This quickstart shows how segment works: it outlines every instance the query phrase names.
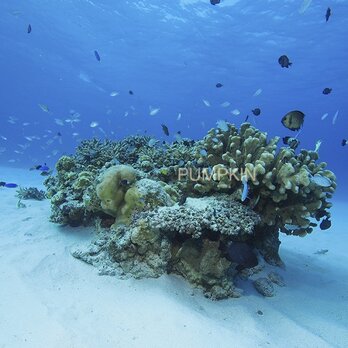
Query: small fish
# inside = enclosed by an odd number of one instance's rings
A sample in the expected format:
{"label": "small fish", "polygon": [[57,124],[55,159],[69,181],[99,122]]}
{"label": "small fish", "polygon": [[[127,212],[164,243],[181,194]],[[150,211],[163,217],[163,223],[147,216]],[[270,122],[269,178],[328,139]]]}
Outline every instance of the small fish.
{"label": "small fish", "polygon": [[292,64],[289,59],[286,55],[283,55],[279,57],[278,62],[281,66],[282,68],[286,67],[284,68],[289,68]]}
{"label": "small fish", "polygon": [[43,111],[48,113],[49,111],[49,109],[47,105],[43,104],[38,104],[39,106]]}
{"label": "small fish", "polygon": [[252,247],[248,244],[244,242],[231,242],[227,247],[227,253],[226,258],[230,261],[237,264],[236,270],[240,271],[246,268],[250,268],[254,267],[258,265],[258,261],[257,257],[254,252]]}
{"label": "small fish", "polygon": [[315,145],[314,153],[315,152],[317,152],[318,153],[321,146],[322,142],[321,140],[318,140]]}
{"label": "small fish", "polygon": [[181,119],[182,115],[180,112],[177,117],[177,121],[179,121]]}
{"label": "small fish", "polygon": [[220,130],[225,132],[228,131],[229,128],[227,122],[223,120],[218,120],[216,124],[217,124],[217,128],[220,129]]}
{"label": "small fish", "polygon": [[230,102],[226,101],[227,102],[223,102],[221,105],[221,107],[227,108],[226,107],[230,106]]}
{"label": "small fish", "polygon": [[253,95],[254,96],[258,96],[262,93],[262,89],[260,87],[258,90],[257,89]]}
{"label": "small fish", "polygon": [[299,146],[300,142],[299,140],[293,137],[285,136],[287,137],[283,137],[283,142],[284,144],[289,146],[290,148],[295,150],[298,146]]}
{"label": "small fish", "polygon": [[321,250],[317,250],[314,254],[320,255],[324,255],[330,250],[326,249],[319,249]]}
{"label": "small fish", "polygon": [[260,108],[256,108],[250,111],[252,111],[252,112],[255,116],[259,116],[261,113],[261,109]]}
{"label": "small fish", "polygon": [[210,0],[210,3],[213,5],[219,4],[220,2],[220,0]]}
{"label": "small fish", "polygon": [[321,120],[325,120],[329,114],[327,113],[323,114],[323,116],[321,118]]}
{"label": "small fish", "polygon": [[326,230],[330,228],[331,226],[331,220],[328,218],[325,219],[321,222],[319,226],[321,230]]}
{"label": "small fish", "polygon": [[310,178],[311,182],[312,182],[317,185],[321,187],[330,187],[332,184],[331,180],[328,178],[319,174],[316,174]]}
{"label": "small fish", "polygon": [[30,24],[29,24],[27,29],[27,33],[30,34],[32,30],[32,28]]}
{"label": "small fish", "polygon": [[205,149],[201,149],[200,151],[200,155],[203,157],[206,157],[208,154],[206,150]]}
{"label": "small fish", "polygon": [[302,14],[307,10],[310,5],[312,1],[313,0],[304,0],[299,10],[298,10],[300,14]]}
{"label": "small fish", "polygon": [[90,127],[93,128],[97,127],[99,124],[98,122],[94,121],[90,123]]}
{"label": "small fish", "polygon": [[132,95],[134,95],[134,92],[131,90],[129,90],[129,94]]}
{"label": "small fish", "polygon": [[224,86],[220,83],[217,83],[216,86],[216,88],[220,88]]}
{"label": "small fish", "polygon": [[153,138],[151,138],[148,143],[149,148],[150,147],[154,147],[158,142],[159,141]]}
{"label": "small fish", "polygon": [[341,143],[342,146],[346,146],[348,144],[348,140],[347,139],[343,139]]}
{"label": "small fish", "polygon": [[210,107],[211,105],[209,101],[204,99],[202,99],[202,100],[205,105],[205,106]]}
{"label": "small fish", "polygon": [[30,171],[34,170],[45,171],[49,171],[50,169],[45,162],[43,165],[39,164],[41,165],[36,165],[30,168],[29,170],[32,170]]}
{"label": "small fish", "polygon": [[294,131],[298,130],[303,126],[305,114],[303,112],[296,110],[288,112],[284,117],[283,117],[281,121],[284,126],[290,130]]}
{"label": "small fish", "polygon": [[244,174],[242,177],[243,191],[242,189],[241,200],[243,203],[246,199],[248,194],[248,187],[247,178]]}
{"label": "small fish", "polygon": [[96,61],[101,61],[101,58],[97,50],[95,50],[94,52],[95,58],[98,60]]}
{"label": "small fish", "polygon": [[149,112],[150,116],[155,116],[160,110],[160,108],[152,108],[150,105],[150,114]]}
{"label": "small fish", "polygon": [[110,94],[111,97],[114,97],[118,95],[120,93],[116,91],[112,91]]}
{"label": "small fish", "polygon": [[161,125],[163,133],[167,136],[169,136],[169,130],[167,126],[163,124]]}
{"label": "small fish", "polygon": [[325,95],[327,95],[331,93],[332,89],[333,88],[323,88],[325,89],[321,92]]}
{"label": "small fish", "polygon": [[2,135],[1,134],[1,139],[5,140],[6,142],[7,138],[8,137],[6,137]]}
{"label": "small fish", "polygon": [[56,124],[62,126],[64,126],[64,121],[60,119],[57,119],[56,117],[55,122]]}
{"label": "small fish", "polygon": [[240,114],[240,110],[236,109],[235,109],[231,111],[232,114],[236,116]]}
{"label": "small fish", "polygon": [[340,110],[337,110],[333,117],[332,122],[333,125],[335,125],[338,117],[339,111]]}
{"label": "small fish", "polygon": [[249,115],[247,115],[244,121],[245,122],[247,122],[249,118]]}
{"label": "small fish", "polygon": [[329,19],[331,15],[331,11],[330,7],[328,7],[325,15],[326,22],[328,22]]}
{"label": "small fish", "polygon": [[12,183],[0,182],[0,187],[13,188],[19,187],[18,186],[18,185],[14,183]]}
{"label": "small fish", "polygon": [[178,205],[184,205],[188,197],[186,194],[183,194],[180,198],[178,202]]}

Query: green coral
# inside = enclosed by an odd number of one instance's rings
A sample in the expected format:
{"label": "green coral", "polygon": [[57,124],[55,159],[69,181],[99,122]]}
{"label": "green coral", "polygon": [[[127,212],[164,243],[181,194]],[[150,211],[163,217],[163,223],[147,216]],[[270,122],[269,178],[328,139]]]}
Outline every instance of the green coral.
{"label": "green coral", "polygon": [[[199,164],[203,166],[212,167],[212,180],[203,176],[200,177],[194,188],[199,194],[206,194],[216,192],[228,192],[233,193],[235,197],[241,197],[243,186],[241,179],[243,175],[248,175],[248,183],[249,195],[253,197],[250,204],[260,215],[262,219],[262,224],[281,230],[287,233],[300,234],[312,232],[313,223],[311,219],[318,218],[318,211],[322,209],[321,217],[325,216],[330,217],[328,209],[331,205],[327,200],[331,198],[336,186],[334,173],[325,169],[326,163],[316,163],[318,156],[317,152],[302,150],[297,156],[294,150],[287,148],[276,149],[280,138],[267,139],[267,134],[258,130],[247,123],[243,123],[239,130],[233,124],[228,124],[228,130],[214,129],[210,130],[205,138],[199,143],[199,147],[207,152],[207,156],[202,156],[199,150],[196,155]],[[323,187],[314,183],[311,179],[316,174],[329,179],[331,183],[329,187]],[[287,224],[298,226],[296,229],[290,230],[286,228]]]}

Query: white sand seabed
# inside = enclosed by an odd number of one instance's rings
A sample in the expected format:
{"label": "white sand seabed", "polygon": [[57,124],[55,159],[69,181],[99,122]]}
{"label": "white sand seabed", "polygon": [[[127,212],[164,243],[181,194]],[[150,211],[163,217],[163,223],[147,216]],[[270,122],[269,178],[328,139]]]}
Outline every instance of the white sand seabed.
{"label": "white sand seabed", "polygon": [[[194,290],[178,276],[164,276],[158,279],[122,280],[116,277],[98,276],[96,269],[72,257],[69,252],[74,247],[88,244],[92,237],[92,229],[61,227],[49,221],[50,208],[49,201],[25,201],[27,208],[18,208],[14,189],[0,188],[0,348],[11,347],[85,347],[140,347],[145,348],[162,347],[348,347],[348,269],[346,205],[337,201],[333,209],[333,227],[327,231],[317,231],[305,238],[293,237],[282,237],[281,255],[287,269],[278,271],[286,280],[286,287],[277,287],[277,295],[272,298],[264,298],[256,292],[248,280],[237,283],[244,291],[243,297],[215,302],[207,299],[198,290]],[[24,186],[40,186],[43,180],[39,173],[16,169],[0,168],[0,181],[13,181]],[[330,249],[326,255],[313,254],[319,249]],[[264,315],[256,314],[259,309]]]}

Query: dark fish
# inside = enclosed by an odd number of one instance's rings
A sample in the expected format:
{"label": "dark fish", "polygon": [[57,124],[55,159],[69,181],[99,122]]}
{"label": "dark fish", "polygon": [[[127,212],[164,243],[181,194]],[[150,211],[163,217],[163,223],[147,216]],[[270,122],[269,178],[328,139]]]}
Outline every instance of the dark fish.
{"label": "dark fish", "polygon": [[19,187],[18,186],[18,185],[14,183],[12,183],[0,182],[0,187],[13,188]]}
{"label": "dark fish", "polygon": [[58,137],[62,136],[61,132],[57,132],[57,136],[60,136]]}
{"label": "dark fish", "polygon": [[304,121],[305,114],[303,112],[296,110],[288,112],[284,117],[283,117],[281,121],[284,126],[289,129],[293,131],[299,130],[303,125]]}
{"label": "dark fish", "polygon": [[101,61],[100,55],[99,55],[98,51],[95,50],[94,52],[95,56],[98,61]]}
{"label": "dark fish", "polygon": [[343,139],[341,143],[342,146],[346,146],[348,142],[348,140],[347,139]]}
{"label": "dark fish", "polygon": [[247,115],[244,122],[247,122],[249,117],[249,115]]}
{"label": "dark fish", "polygon": [[220,88],[224,86],[220,83],[217,83],[216,86],[218,88]]}
{"label": "dark fish", "polygon": [[220,2],[220,0],[210,0],[210,3],[213,5],[219,4]]}
{"label": "dark fish", "polygon": [[51,170],[47,170],[49,171],[43,171],[39,174],[42,176],[50,176],[51,175],[53,171]]}
{"label": "dark fish", "polygon": [[322,93],[326,95],[330,94],[332,90],[332,88],[324,88],[323,92]]}
{"label": "dark fish", "polygon": [[289,60],[289,58],[285,55],[283,55],[279,57],[278,61],[282,68],[290,68],[288,67],[292,65],[292,64]]}
{"label": "dark fish", "polygon": [[298,146],[299,146],[300,142],[299,140],[293,137],[285,136],[287,137],[283,137],[283,142],[284,144],[289,146],[291,148],[295,150]]}
{"label": "dark fish", "polygon": [[132,90],[129,90],[129,94],[132,95],[134,94]]}
{"label": "dark fish", "polygon": [[180,198],[178,204],[179,205],[184,205],[188,197],[186,194],[183,194]]}
{"label": "dark fish", "polygon": [[50,169],[45,162],[43,165],[36,165],[29,169],[32,170],[48,171],[50,170]]}
{"label": "dark fish", "polygon": [[169,136],[169,130],[167,126],[163,124],[161,126],[163,131],[166,136]]}
{"label": "dark fish", "polygon": [[227,250],[228,256],[227,254],[227,259],[232,262],[237,264],[239,265],[235,268],[238,270],[242,270],[246,268],[250,268],[254,267],[258,264],[258,260],[254,252],[253,253],[253,248],[248,244],[244,242],[233,242],[228,245]]}
{"label": "dark fish", "polygon": [[32,30],[32,28],[30,24],[29,24],[27,29],[27,33],[30,34]]}
{"label": "dark fish", "polygon": [[256,108],[252,110],[252,112],[255,116],[259,116],[261,113],[261,109],[260,108]]}
{"label": "dark fish", "polygon": [[331,10],[328,6],[325,17],[326,19],[326,21],[327,23],[331,15]]}
{"label": "dark fish", "polygon": [[329,218],[324,219],[322,222],[321,222],[319,226],[321,230],[326,230],[330,228],[331,226],[331,220],[330,222]]}

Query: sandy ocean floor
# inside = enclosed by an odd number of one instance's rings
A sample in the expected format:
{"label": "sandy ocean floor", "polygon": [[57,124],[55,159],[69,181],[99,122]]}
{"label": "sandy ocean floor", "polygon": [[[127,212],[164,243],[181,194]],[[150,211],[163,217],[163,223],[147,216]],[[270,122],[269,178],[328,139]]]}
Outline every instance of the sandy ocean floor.
{"label": "sandy ocean floor", "polygon": [[[174,276],[164,276],[159,279],[121,280],[116,277],[98,276],[96,269],[72,257],[69,252],[76,246],[88,244],[92,237],[91,229],[61,227],[49,222],[49,201],[25,201],[26,208],[18,208],[14,189],[0,188],[0,348],[9,347],[65,347],[140,347],[145,348],[162,347],[348,347],[348,265],[347,204],[335,202],[333,211],[333,227],[327,231],[318,231],[305,238],[295,237],[282,237],[281,255],[287,269],[278,271],[285,279],[286,287],[276,287],[277,295],[272,298],[264,298],[255,291],[250,282],[241,280],[237,285],[245,291],[242,298],[214,302],[207,299],[198,290],[194,290],[181,278]],[[0,181],[13,181],[24,186],[41,186],[43,179],[37,172],[0,167]],[[330,249],[325,255],[314,254],[319,249]],[[264,315],[256,314],[259,309]]]}

